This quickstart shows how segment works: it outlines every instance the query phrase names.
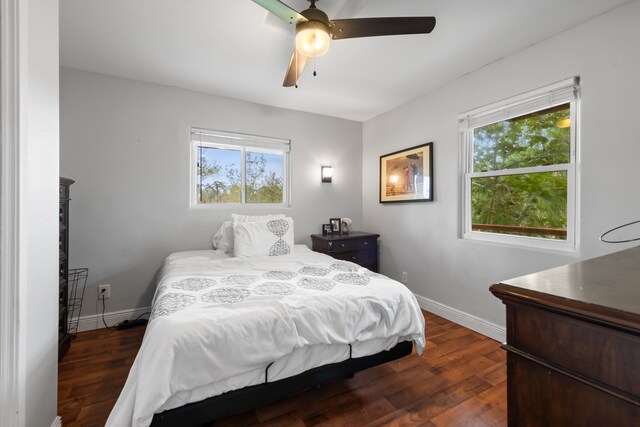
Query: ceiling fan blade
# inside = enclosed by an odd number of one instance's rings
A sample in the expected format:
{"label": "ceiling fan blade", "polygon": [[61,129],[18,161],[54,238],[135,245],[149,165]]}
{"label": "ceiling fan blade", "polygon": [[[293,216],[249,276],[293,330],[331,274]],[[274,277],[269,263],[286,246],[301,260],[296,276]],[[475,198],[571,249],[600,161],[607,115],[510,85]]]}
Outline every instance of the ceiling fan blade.
{"label": "ceiling fan blade", "polygon": [[290,35],[294,34],[295,24],[290,24],[282,20],[271,13],[267,13],[264,22],[265,26],[266,26]]}
{"label": "ceiling fan blade", "polygon": [[298,54],[297,50],[294,49],[283,83],[283,87],[288,87],[295,86],[306,64],[308,58],[304,55]]}
{"label": "ceiling fan blade", "polygon": [[303,16],[296,11],[285,4],[278,0],[251,0],[255,3],[261,6],[282,20],[290,24],[297,24],[309,20]]}
{"label": "ceiling fan blade", "polygon": [[336,40],[350,38],[411,34],[424,34],[429,33],[434,29],[436,21],[435,17],[384,17],[382,18],[339,19],[331,21],[331,31],[332,39]]}

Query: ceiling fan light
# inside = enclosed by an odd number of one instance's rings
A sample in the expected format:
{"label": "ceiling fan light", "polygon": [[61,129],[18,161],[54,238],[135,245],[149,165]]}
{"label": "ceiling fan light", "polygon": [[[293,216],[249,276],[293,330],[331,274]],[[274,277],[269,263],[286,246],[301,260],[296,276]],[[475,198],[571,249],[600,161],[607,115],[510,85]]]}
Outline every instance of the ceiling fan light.
{"label": "ceiling fan light", "polygon": [[299,53],[308,57],[314,57],[324,55],[328,50],[330,45],[331,39],[329,32],[329,28],[321,22],[313,21],[310,21],[299,24],[296,30],[296,37],[295,39],[296,49]]}

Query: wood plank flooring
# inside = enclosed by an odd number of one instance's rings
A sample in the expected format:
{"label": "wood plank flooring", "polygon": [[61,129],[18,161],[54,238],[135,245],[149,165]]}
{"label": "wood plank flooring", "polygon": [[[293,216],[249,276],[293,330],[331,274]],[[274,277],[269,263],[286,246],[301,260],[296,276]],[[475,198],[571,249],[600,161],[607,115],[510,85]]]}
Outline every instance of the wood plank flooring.
{"label": "wood plank flooring", "polygon": [[[497,342],[425,311],[427,348],[421,357],[416,354],[358,373],[351,379],[333,382],[320,389],[308,391],[281,401],[216,422],[216,426],[412,426],[416,425],[433,427],[466,426],[506,426],[506,355]],[[144,334],[144,328],[117,331],[104,329],[80,333],[72,343],[70,351],[59,365],[58,412],[65,427],[78,426],[86,427],[103,426],[123,386]]]}

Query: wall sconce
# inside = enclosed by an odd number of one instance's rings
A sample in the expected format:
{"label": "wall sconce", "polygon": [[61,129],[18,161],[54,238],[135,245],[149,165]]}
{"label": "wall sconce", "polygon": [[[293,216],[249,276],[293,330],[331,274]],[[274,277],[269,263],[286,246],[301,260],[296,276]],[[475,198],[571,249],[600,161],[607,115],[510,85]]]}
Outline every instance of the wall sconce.
{"label": "wall sconce", "polygon": [[332,182],[333,168],[332,166],[321,166],[321,172],[322,182],[325,183],[330,183]]}

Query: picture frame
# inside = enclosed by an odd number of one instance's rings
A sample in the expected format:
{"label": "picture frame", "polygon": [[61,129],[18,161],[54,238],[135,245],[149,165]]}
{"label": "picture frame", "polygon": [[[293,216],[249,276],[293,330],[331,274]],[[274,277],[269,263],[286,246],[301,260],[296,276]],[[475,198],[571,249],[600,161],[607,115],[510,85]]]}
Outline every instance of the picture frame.
{"label": "picture frame", "polygon": [[424,144],[397,151],[380,156],[379,203],[385,203],[429,202],[434,200],[433,142],[429,142]]}
{"label": "picture frame", "polygon": [[330,218],[329,222],[330,222],[332,229],[332,234],[340,234],[341,232],[341,218]]}
{"label": "picture frame", "polygon": [[332,224],[328,223],[330,224],[322,224],[322,233],[323,235],[327,235],[332,234]]}

